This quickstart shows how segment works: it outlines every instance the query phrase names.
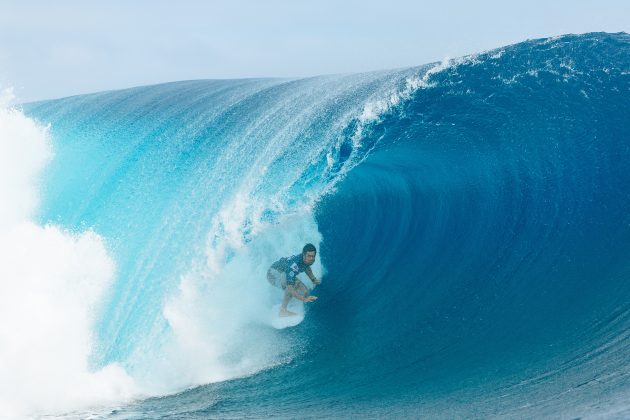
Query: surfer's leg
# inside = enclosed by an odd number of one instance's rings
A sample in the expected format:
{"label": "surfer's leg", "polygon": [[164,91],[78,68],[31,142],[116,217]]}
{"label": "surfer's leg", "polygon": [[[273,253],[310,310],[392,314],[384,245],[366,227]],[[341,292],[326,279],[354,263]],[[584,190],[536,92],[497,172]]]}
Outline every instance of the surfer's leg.
{"label": "surfer's leg", "polygon": [[310,293],[310,289],[303,284],[299,279],[296,279],[294,287],[294,290],[300,295],[304,298],[308,297]]}
{"label": "surfer's leg", "polygon": [[285,292],[282,304],[279,313],[279,315],[283,317],[288,316],[293,316],[297,315],[297,314],[287,309],[287,306],[289,302],[293,296],[294,290],[292,286],[291,285],[287,285],[285,289]]}
{"label": "surfer's leg", "polygon": [[280,310],[280,316],[297,315],[287,309],[288,304],[292,297],[295,292],[292,285],[287,284],[286,277],[286,273],[279,273],[279,282],[280,286],[284,292],[284,296]]}
{"label": "surfer's leg", "polygon": [[[292,295],[289,290],[285,289],[285,291],[281,308],[281,310],[287,310],[287,306],[292,297]],[[287,286],[290,287],[292,286]]]}

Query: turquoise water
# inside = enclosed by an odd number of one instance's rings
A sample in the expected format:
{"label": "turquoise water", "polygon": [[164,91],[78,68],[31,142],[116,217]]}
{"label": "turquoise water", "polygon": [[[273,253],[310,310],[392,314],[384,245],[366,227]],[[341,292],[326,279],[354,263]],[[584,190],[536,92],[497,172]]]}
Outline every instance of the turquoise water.
{"label": "turquoise water", "polygon": [[[102,237],[116,266],[115,278],[98,305],[90,364],[93,370],[117,362],[143,390],[141,399],[95,410],[91,415],[108,418],[375,417],[563,417],[586,415],[627,416],[630,381],[630,282],[630,129],[630,39],[627,34],[588,34],[530,41],[457,60],[394,71],[309,78],[178,82],[22,105],[26,115],[49,125],[55,156],[44,171],[37,222],[55,224],[71,232],[93,231]],[[305,242],[314,242],[320,251],[315,270],[324,281],[315,291],[320,299],[307,307],[305,321],[292,329],[274,330],[265,318],[278,296],[265,284],[265,268],[279,257],[297,253]]]}

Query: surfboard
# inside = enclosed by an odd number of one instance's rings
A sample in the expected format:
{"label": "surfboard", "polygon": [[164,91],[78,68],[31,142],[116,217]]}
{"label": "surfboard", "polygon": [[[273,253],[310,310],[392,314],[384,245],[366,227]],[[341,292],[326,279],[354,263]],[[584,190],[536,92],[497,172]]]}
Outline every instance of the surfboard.
{"label": "surfboard", "polygon": [[272,307],[270,312],[271,324],[274,328],[278,329],[282,329],[295,326],[302,322],[304,319],[304,306],[302,302],[297,301],[295,302],[290,302],[287,308],[290,311],[296,313],[296,315],[283,317],[279,315],[281,304],[277,304]]}

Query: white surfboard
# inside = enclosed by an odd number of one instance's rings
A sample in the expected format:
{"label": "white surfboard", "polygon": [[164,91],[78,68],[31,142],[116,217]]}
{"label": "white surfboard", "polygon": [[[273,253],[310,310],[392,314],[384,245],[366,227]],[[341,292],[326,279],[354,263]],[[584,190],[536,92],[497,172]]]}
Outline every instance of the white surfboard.
{"label": "white surfboard", "polygon": [[288,316],[280,316],[279,313],[281,304],[277,304],[273,306],[270,313],[271,323],[272,326],[277,329],[282,329],[295,326],[302,322],[304,319],[304,306],[302,302],[297,301],[295,302],[290,302],[287,308],[290,311],[296,313],[296,315]]}

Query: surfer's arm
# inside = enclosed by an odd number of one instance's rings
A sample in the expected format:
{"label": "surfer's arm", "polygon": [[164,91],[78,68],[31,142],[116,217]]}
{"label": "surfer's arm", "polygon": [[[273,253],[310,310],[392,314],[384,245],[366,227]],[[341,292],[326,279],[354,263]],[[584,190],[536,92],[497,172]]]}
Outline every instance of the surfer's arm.
{"label": "surfer's arm", "polygon": [[306,273],[309,278],[315,285],[318,285],[322,282],[314,276],[310,267],[307,267],[304,272]]}

